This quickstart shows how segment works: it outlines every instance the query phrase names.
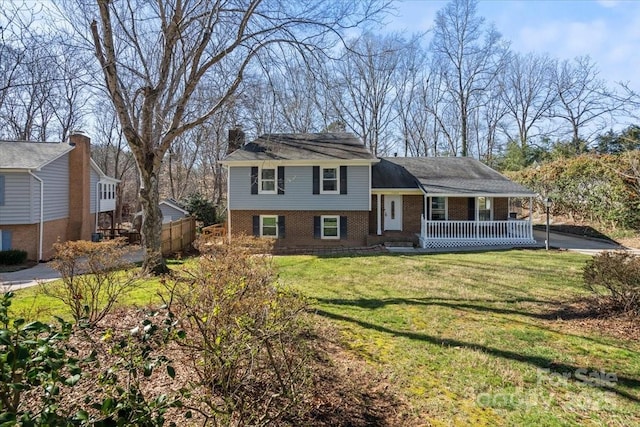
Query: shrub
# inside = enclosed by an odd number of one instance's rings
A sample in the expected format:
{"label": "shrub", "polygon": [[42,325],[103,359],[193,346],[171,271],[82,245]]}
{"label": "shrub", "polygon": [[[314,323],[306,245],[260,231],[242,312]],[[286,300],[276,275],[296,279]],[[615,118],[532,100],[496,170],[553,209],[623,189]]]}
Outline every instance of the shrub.
{"label": "shrub", "polygon": [[273,421],[296,406],[299,390],[306,380],[300,314],[304,307],[303,301],[276,283],[269,245],[265,240],[234,237],[234,243],[213,243],[200,239],[196,245],[201,252],[200,262],[195,270],[165,285],[171,290],[168,304],[182,324],[187,336],[177,342],[186,347],[197,376],[195,387],[205,390],[201,395],[203,416],[218,425],[261,425]]}
{"label": "shrub", "polygon": [[603,298],[606,306],[610,309],[619,311],[640,313],[640,257],[626,252],[606,252],[595,256],[586,263],[583,273],[586,288]]}
{"label": "shrub", "polygon": [[[59,326],[50,326],[38,321],[27,323],[23,318],[11,318],[8,311],[14,293],[5,293],[0,302],[0,425],[67,425],[65,416],[59,414],[60,387],[66,384],[72,386],[80,379],[80,369],[77,364],[78,360],[68,356],[62,344],[67,340],[71,332],[71,325],[58,317]],[[34,390],[40,399],[31,401],[28,408],[23,395]]]}
{"label": "shrub", "polygon": [[9,250],[0,251],[0,265],[16,265],[21,264],[25,262],[27,258],[27,252],[22,250],[11,249]]}
{"label": "shrub", "polygon": [[41,288],[45,294],[60,300],[70,311],[76,324],[82,323],[92,327],[105,317],[113,307],[115,303],[137,284],[137,280],[130,268],[133,264],[125,259],[128,250],[123,241],[117,240],[103,242],[73,241],[54,244],[55,257],[51,264],[61,275],[63,285],[57,286],[46,284]]}

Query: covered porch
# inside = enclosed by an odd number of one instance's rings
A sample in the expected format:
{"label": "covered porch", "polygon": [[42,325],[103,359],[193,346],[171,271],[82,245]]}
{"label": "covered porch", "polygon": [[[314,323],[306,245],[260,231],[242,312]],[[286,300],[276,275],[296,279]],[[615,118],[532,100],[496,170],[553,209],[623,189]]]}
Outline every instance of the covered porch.
{"label": "covered porch", "polygon": [[382,238],[389,233],[414,233],[421,248],[450,248],[476,246],[527,246],[535,244],[531,217],[528,211],[521,210],[522,202],[528,200],[530,207],[536,194],[524,187],[512,181],[480,162],[467,158],[384,158],[373,170],[372,208],[370,218],[370,233]]}

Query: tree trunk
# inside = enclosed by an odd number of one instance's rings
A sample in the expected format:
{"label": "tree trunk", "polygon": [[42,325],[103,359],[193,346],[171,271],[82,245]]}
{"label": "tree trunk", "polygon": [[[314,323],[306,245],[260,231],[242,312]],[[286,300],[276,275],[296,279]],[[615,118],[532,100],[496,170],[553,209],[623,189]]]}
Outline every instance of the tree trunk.
{"label": "tree trunk", "polygon": [[162,213],[159,206],[159,170],[153,167],[151,171],[140,168],[140,177],[141,181],[140,194],[140,201],[142,206],[143,218],[141,230],[142,241],[145,252],[142,268],[144,273],[151,273],[155,275],[168,274],[169,270],[162,255]]}

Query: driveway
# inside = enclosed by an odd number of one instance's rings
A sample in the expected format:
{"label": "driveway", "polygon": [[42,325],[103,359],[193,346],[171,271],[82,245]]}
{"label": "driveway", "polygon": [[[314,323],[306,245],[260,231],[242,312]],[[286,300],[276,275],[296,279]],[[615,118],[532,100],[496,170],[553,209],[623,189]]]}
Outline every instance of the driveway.
{"label": "driveway", "polygon": [[[640,255],[640,250],[632,248],[628,248],[600,239],[585,238],[580,236],[550,232],[549,244],[550,248],[567,250],[586,254],[593,255],[605,251],[628,250]],[[534,237],[537,241],[539,246],[545,247],[546,234],[544,230],[534,230]]]}
{"label": "driveway", "polygon": [[[5,292],[11,290],[20,289],[33,286],[39,283],[55,280],[60,278],[60,274],[46,263],[38,263],[33,267],[9,273],[0,273],[0,292]],[[141,248],[130,253],[127,257],[131,262],[137,262],[142,261],[144,253]]]}

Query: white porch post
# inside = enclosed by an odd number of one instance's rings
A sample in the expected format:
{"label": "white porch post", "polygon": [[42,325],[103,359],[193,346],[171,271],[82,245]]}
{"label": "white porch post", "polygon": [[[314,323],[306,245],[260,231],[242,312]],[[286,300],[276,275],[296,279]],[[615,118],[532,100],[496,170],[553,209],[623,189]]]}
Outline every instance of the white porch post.
{"label": "white porch post", "polygon": [[381,218],[382,214],[381,213],[381,195],[382,194],[378,193],[376,199],[377,219],[377,235],[382,235],[382,231]]}

